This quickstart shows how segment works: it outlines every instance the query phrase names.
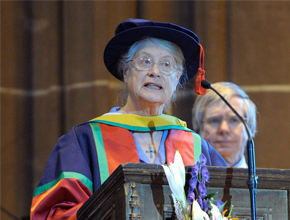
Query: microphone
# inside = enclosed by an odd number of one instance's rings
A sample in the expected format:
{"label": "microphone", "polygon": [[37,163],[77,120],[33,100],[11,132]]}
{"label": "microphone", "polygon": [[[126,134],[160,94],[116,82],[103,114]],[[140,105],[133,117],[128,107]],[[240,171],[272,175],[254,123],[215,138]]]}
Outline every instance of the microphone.
{"label": "microphone", "polygon": [[247,145],[248,161],[249,166],[248,167],[248,174],[249,172],[248,180],[247,182],[250,193],[251,205],[251,210],[252,220],[256,220],[257,219],[256,212],[256,201],[257,185],[257,181],[258,177],[256,175],[255,155],[254,146],[254,142],[251,134],[249,130],[248,126],[245,122],[245,121],[238,113],[229,103],[220,93],[211,86],[210,82],[206,80],[202,80],[201,82],[201,86],[206,89],[210,89],[216,93],[225,103],[235,114],[241,121],[243,124],[246,130],[248,137]]}

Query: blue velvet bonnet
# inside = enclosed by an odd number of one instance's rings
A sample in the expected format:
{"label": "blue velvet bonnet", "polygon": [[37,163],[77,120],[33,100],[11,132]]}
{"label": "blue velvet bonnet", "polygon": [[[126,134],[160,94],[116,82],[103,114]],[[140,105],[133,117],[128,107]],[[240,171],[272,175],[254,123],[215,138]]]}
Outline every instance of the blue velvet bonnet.
{"label": "blue velvet bonnet", "polygon": [[[200,65],[200,46],[198,37],[195,33],[187,29],[177,25],[170,23],[160,22],[156,22],[148,20],[138,19],[133,19],[131,18],[126,20],[118,25],[115,32],[115,36],[109,41],[104,51],[104,61],[105,65],[111,74],[120,80],[123,80],[123,76],[118,73],[118,63],[120,58],[129,48],[133,44],[138,41],[147,37],[151,37],[158,38],[173,42],[180,47],[183,52],[185,59],[185,63],[187,78],[190,79],[195,76]],[[182,82],[182,79],[179,81]]]}

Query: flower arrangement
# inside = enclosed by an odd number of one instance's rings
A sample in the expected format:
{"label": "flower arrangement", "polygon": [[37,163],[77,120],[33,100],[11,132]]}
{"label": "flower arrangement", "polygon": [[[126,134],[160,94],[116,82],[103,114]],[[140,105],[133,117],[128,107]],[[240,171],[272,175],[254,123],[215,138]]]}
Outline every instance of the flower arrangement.
{"label": "flower arrangement", "polygon": [[187,197],[184,190],[185,182],[185,169],[183,161],[179,151],[176,151],[174,159],[174,163],[170,163],[170,165],[162,165],[168,181],[172,194],[173,201],[174,203],[176,216],[178,220],[236,220],[237,218],[230,218],[233,206],[232,205],[228,217],[224,216],[227,210],[221,213],[223,209],[225,204],[220,200],[214,200],[213,196],[218,193],[214,193],[207,195],[207,189],[205,183],[209,181],[210,176],[207,168],[206,167],[207,159],[202,153],[199,158],[200,159],[192,168],[191,174],[191,178],[189,182],[189,188]]}

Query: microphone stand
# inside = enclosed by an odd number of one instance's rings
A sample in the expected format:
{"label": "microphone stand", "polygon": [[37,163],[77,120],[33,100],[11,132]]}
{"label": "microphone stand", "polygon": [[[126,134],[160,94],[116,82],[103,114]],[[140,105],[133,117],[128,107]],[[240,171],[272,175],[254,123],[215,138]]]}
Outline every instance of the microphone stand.
{"label": "microphone stand", "polygon": [[247,125],[244,120],[228,102],[219,92],[215,90],[207,80],[202,80],[201,85],[206,89],[210,89],[214,91],[225,103],[237,116],[241,121],[245,127],[248,137],[247,145],[248,161],[248,178],[247,182],[250,193],[251,208],[251,212],[252,220],[257,220],[256,209],[256,203],[257,185],[257,181],[258,177],[256,175],[255,155],[254,146],[254,142],[253,138],[252,138]]}

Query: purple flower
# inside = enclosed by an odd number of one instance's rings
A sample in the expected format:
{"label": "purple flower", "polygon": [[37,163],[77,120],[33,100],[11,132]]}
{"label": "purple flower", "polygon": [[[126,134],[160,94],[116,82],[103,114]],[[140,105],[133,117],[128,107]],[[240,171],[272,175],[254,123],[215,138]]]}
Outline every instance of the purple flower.
{"label": "purple flower", "polygon": [[205,184],[205,182],[203,181],[199,183],[198,188],[199,195],[202,197],[205,197],[207,194],[207,190]]}
{"label": "purple flower", "polygon": [[198,181],[196,177],[192,177],[189,182],[189,186],[193,189],[195,189],[197,184],[197,180]]}
{"label": "purple flower", "polygon": [[200,160],[200,162],[202,166],[206,166],[207,160],[204,154],[201,154],[199,158]]}
{"label": "purple flower", "polygon": [[203,199],[203,210],[207,211],[209,208],[207,204],[208,200],[207,199]]}
{"label": "purple flower", "polygon": [[197,201],[200,206],[201,209],[203,209],[203,204],[202,200],[200,196],[199,195]]}
{"label": "purple flower", "polygon": [[191,173],[191,175],[193,178],[198,176],[199,168],[197,164],[193,165]]}
{"label": "purple flower", "polygon": [[219,208],[223,203],[221,200],[217,200],[216,202],[216,206]]}
{"label": "purple flower", "polygon": [[187,200],[190,205],[192,205],[195,198],[195,194],[193,190],[189,190],[188,197],[187,195]]}
{"label": "purple flower", "polygon": [[208,182],[210,177],[208,170],[206,167],[203,167],[201,170],[202,179],[206,182]]}
{"label": "purple flower", "polygon": [[199,160],[196,164],[198,168],[199,170],[201,166],[200,161]]}

